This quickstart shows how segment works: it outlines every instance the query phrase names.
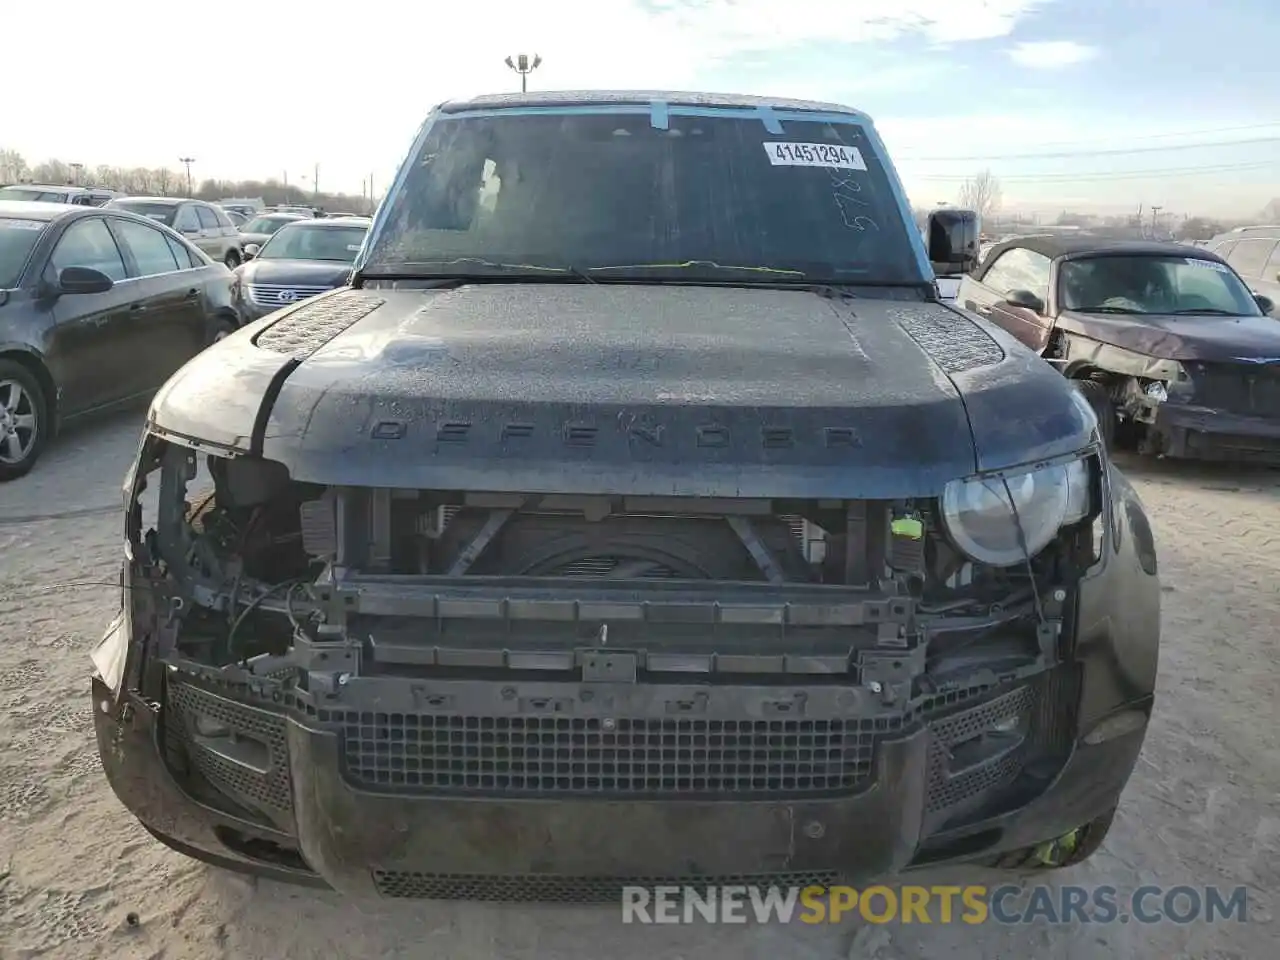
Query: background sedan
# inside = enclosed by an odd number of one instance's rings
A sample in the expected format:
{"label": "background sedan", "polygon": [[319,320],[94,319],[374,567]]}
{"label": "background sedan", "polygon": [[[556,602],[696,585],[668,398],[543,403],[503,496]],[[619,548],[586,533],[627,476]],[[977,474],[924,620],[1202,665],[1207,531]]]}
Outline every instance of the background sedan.
{"label": "background sedan", "polygon": [[246,248],[246,255],[252,259],[237,270],[237,300],[242,321],[246,323],[282,308],[343,285],[347,282],[356,255],[360,250],[371,223],[369,218],[340,218],[310,219],[284,225],[258,252],[251,246]]}
{"label": "background sedan", "polygon": [[209,343],[237,329],[230,272],[167,227],[124,210],[38,202],[0,201],[0,482],[27,474],[62,421],[144,398]]}

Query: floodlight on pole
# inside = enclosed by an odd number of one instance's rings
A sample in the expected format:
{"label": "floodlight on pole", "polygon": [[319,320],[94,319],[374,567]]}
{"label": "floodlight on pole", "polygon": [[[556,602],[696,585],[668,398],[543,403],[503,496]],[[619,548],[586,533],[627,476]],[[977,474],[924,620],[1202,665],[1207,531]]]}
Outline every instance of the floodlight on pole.
{"label": "floodlight on pole", "polygon": [[515,58],[508,56],[505,60],[506,65],[511,69],[519,74],[521,78],[521,92],[527,92],[527,76],[542,63],[541,56],[534,54],[531,59],[527,54],[519,54]]}

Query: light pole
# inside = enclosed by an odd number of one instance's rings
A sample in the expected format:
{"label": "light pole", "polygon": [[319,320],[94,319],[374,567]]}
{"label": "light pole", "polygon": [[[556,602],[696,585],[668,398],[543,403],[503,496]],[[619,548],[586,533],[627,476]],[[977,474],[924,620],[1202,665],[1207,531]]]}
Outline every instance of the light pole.
{"label": "light pole", "polygon": [[521,93],[527,92],[527,76],[543,62],[538,54],[534,54],[531,60],[527,54],[519,54],[514,59],[509,56],[505,59],[506,65],[521,76]]}
{"label": "light pole", "polygon": [[185,157],[180,157],[179,162],[185,165],[188,191],[188,195],[190,198],[193,194],[192,188],[191,165],[195,162],[195,158]]}

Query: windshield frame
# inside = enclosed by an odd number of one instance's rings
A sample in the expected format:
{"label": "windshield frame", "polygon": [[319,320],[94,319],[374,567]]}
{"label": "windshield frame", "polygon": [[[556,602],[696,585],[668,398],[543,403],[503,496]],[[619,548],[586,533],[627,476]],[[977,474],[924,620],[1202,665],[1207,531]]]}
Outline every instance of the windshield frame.
{"label": "windshield frame", "polygon": [[[1189,248],[1186,255],[1170,251],[1101,251],[1065,258],[1056,265],[1053,290],[1059,312],[1066,311],[1092,317],[1114,316],[1121,317],[1183,316],[1189,318],[1238,318],[1266,316],[1257,302],[1254,293],[1248,285],[1230,265],[1217,258],[1195,255],[1201,252],[1198,248]],[[1074,265],[1102,260],[1123,260],[1142,259],[1162,262],[1180,261],[1186,264],[1186,269],[1192,269],[1192,261],[1208,265],[1202,269],[1221,275],[1228,293],[1233,292],[1240,296],[1240,303],[1250,312],[1236,313],[1223,313],[1209,307],[1203,308],[1203,312],[1161,311],[1120,308],[1103,310],[1069,306],[1065,286]],[[1118,294],[1108,300],[1128,299]],[[1100,308],[1103,303],[1087,305]]]}
{"label": "windshield frame", "polygon": [[[254,260],[290,260],[302,262],[352,265],[358,253],[352,251],[352,260],[344,260],[294,257],[265,256],[272,245],[279,243],[278,239],[288,231],[312,230],[337,233],[356,232],[362,228],[350,225],[334,226],[317,226],[321,221],[304,219],[285,223],[278,229],[263,243],[255,256]],[[368,228],[363,228],[362,245],[368,234]]]}
{"label": "windshield frame", "polygon": [[32,234],[34,238],[25,254],[10,282],[8,278],[0,273],[0,290],[11,290],[21,288],[23,280],[31,266],[33,257],[40,244],[50,227],[50,220],[27,217],[5,215],[0,217],[0,221],[8,221],[19,220],[30,223],[38,224],[38,228],[24,227],[13,228],[9,227],[0,227],[0,234],[8,232],[20,232]]}
{"label": "windshield frame", "polygon": [[[671,117],[759,121],[763,140],[786,138],[783,123],[849,125],[858,128],[881,171],[886,203],[895,211],[905,247],[906,272],[900,284],[895,277],[893,286],[934,290],[934,277],[923,236],[914,228],[915,218],[900,176],[870,116],[851,109],[800,108],[726,104],[700,105],[667,102],[656,98],[648,102],[627,101],[545,106],[481,107],[462,106],[451,108],[441,105],[430,112],[399,167],[391,187],[378,206],[365,243],[353,266],[352,283],[358,287],[363,281],[403,276],[403,272],[371,261],[387,233],[393,210],[438,123],[497,117],[541,115],[580,116],[649,116],[654,128],[665,129]],[[548,280],[548,273],[587,274],[592,281],[643,282],[645,277],[610,276],[606,272],[580,271],[571,263],[557,270],[543,266],[533,270],[527,279]],[[793,283],[883,286],[875,277],[839,279],[807,276],[789,269]],[[751,285],[751,280],[676,276],[650,279],[667,283],[702,283],[731,282],[735,285]],[[762,270],[758,285],[777,285],[781,274],[776,270]],[[483,259],[502,260],[499,250]],[[426,274],[414,279],[429,280],[438,275]],[[511,282],[526,278],[512,273]]]}

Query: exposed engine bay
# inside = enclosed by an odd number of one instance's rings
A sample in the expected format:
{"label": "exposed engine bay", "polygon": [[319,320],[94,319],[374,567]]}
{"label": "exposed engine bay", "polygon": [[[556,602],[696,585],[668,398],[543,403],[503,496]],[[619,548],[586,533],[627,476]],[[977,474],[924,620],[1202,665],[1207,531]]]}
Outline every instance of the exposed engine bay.
{"label": "exposed engine bay", "polygon": [[[927,672],[942,685],[951,669],[1041,669],[1057,658],[1056,642],[1070,609],[1069,586],[1100,559],[1101,508],[1059,532],[1050,545],[1019,563],[1001,567],[975,563],[954,545],[939,517],[939,502],[733,500],[486,494],[460,491],[333,488],[296,482],[275,462],[207,457],[214,490],[191,499],[186,489],[198,472],[195,450],[151,438],[140,459],[129,522],[135,572],[151,580],[155,629],[145,657],[153,671],[160,663],[276,679],[309,674],[313,685],[371,673],[487,678],[509,671],[551,679],[590,678],[591,649],[627,657],[604,668],[628,673],[803,674],[847,680],[856,663],[866,682],[879,658],[908,699]],[[139,496],[158,477],[160,505],[156,525],[144,531]]]}

